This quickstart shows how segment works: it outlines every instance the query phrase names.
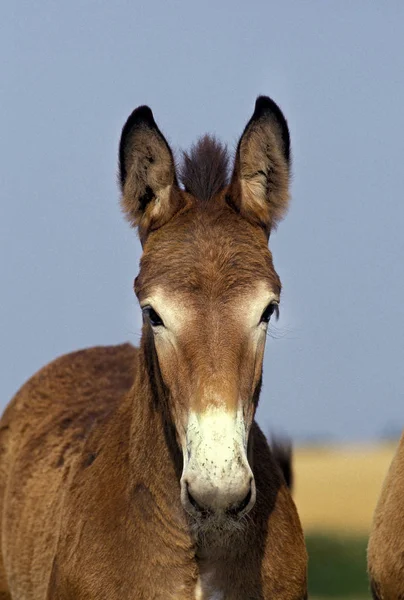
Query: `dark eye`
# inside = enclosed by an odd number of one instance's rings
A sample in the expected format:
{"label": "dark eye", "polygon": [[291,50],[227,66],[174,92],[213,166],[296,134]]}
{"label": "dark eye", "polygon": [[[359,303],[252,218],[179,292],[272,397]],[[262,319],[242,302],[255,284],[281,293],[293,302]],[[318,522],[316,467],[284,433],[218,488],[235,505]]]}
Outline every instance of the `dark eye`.
{"label": "dark eye", "polygon": [[267,323],[270,321],[271,317],[273,315],[274,311],[278,317],[279,311],[279,307],[277,303],[273,302],[266,307],[266,308],[262,314],[260,321],[260,323]]}
{"label": "dark eye", "polygon": [[142,309],[143,314],[149,321],[153,327],[164,326],[164,324],[161,318],[158,314],[152,307],[148,306],[147,306]]}

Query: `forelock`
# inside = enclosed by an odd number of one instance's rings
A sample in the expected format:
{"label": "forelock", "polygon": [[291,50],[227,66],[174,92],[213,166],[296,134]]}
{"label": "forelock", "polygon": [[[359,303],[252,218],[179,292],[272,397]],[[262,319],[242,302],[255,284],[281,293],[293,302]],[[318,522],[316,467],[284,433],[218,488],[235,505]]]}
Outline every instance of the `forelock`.
{"label": "forelock", "polygon": [[229,175],[229,153],[227,147],[214,137],[209,135],[205,135],[196,142],[191,148],[189,152],[184,152],[179,170],[179,178],[186,191],[200,201],[204,202],[208,201],[228,185]]}

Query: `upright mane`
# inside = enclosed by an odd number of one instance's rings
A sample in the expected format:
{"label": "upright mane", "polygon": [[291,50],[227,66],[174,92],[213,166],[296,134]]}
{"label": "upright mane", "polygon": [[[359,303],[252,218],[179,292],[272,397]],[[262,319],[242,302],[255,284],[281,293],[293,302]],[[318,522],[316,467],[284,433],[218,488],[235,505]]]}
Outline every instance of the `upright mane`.
{"label": "upright mane", "polygon": [[227,147],[214,137],[209,135],[205,135],[198,140],[191,148],[189,152],[183,152],[183,159],[179,169],[179,178],[185,189],[188,192],[201,201],[207,202],[227,185],[228,181],[229,161],[229,153]]}

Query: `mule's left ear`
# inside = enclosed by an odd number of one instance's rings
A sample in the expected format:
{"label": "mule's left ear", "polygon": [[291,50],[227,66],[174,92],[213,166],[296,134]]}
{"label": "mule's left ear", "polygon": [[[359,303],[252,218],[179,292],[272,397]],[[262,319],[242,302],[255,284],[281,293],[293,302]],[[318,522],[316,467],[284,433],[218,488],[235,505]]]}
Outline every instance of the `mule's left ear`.
{"label": "mule's left ear", "polygon": [[149,232],[162,226],[181,208],[184,202],[182,194],[178,187],[173,156],[172,152],[166,140],[156,124],[151,109],[146,106],[141,106],[133,111],[123,128],[121,136],[119,151],[119,176],[122,193],[121,203],[125,214],[131,225],[138,228],[140,240],[143,244]]}
{"label": "mule's left ear", "polygon": [[256,101],[254,113],[247,125],[240,139],[237,150],[233,175],[230,189],[231,201],[245,218],[254,223],[261,225],[269,236],[271,231],[285,215],[287,211],[289,199],[290,153],[290,138],[287,122],[280,109],[270,98],[261,95]]}

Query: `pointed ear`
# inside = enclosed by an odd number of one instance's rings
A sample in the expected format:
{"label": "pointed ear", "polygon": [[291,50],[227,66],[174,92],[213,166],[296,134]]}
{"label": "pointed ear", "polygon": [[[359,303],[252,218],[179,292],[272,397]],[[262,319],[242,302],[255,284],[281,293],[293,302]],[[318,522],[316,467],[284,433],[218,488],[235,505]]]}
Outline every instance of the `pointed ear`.
{"label": "pointed ear", "polygon": [[139,235],[142,244],[150,231],[161,227],[180,209],[184,202],[177,184],[174,161],[171,149],[156,124],[151,109],[146,106],[142,106],[133,111],[123,128],[121,136],[119,151],[119,176],[122,195],[121,204],[127,219],[133,227],[138,227]]}
{"label": "pointed ear", "polygon": [[234,170],[230,190],[231,201],[244,217],[253,223],[261,225],[269,236],[271,231],[285,215],[287,211],[289,199],[290,153],[290,140],[287,122],[280,109],[270,98],[261,95],[256,101],[254,113],[247,125],[240,139],[236,154]]}

